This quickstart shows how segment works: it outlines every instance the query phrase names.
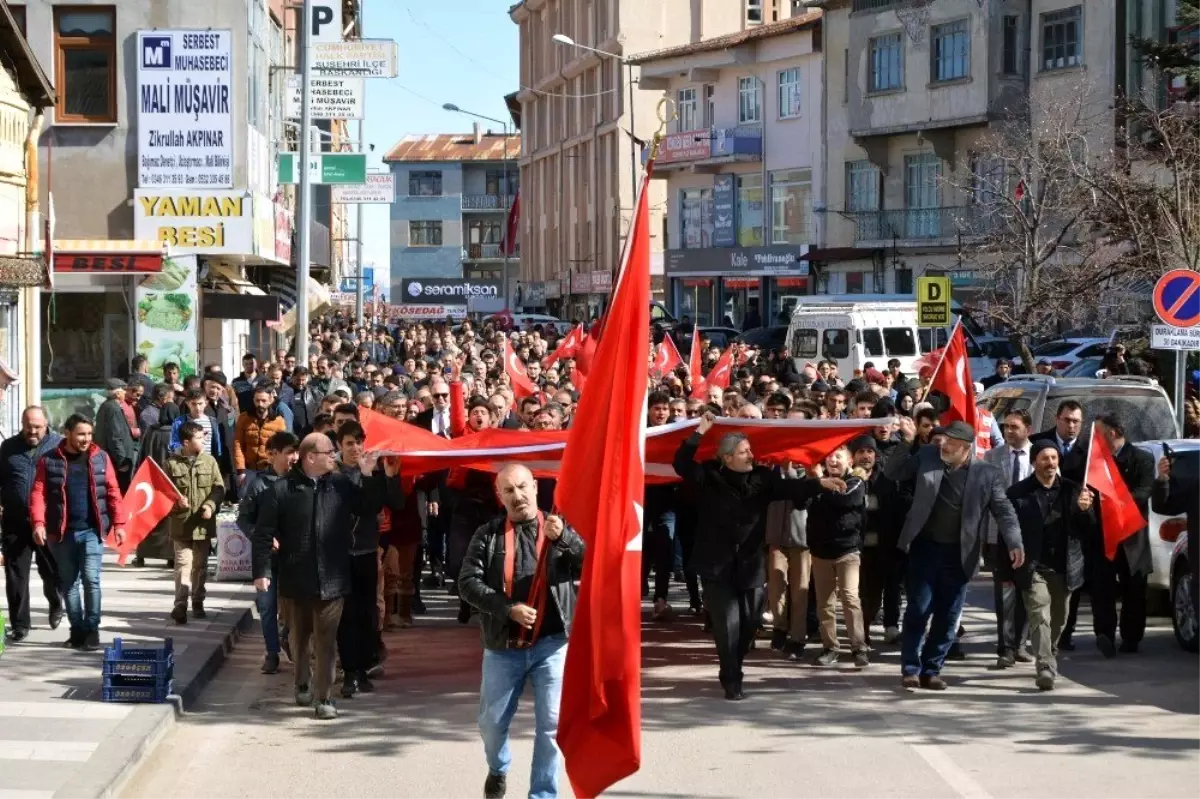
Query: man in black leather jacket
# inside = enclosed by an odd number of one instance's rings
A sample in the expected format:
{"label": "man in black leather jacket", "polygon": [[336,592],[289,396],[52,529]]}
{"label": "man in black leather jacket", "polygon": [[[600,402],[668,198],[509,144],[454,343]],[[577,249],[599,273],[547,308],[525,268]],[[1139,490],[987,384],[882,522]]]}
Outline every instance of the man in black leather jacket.
{"label": "man in black leather jacket", "polygon": [[517,707],[517,698],[527,680],[533,685],[536,731],[530,782],[530,796],[557,796],[560,755],[555,743],[567,640],[574,614],[576,590],[574,581],[582,570],[585,546],[581,538],[556,515],[545,515],[538,509],[536,480],[525,466],[510,463],[496,477],[496,494],[506,513],[479,527],[472,537],[458,579],[459,597],[481,612],[481,634],[485,650],[482,667],[479,725],[489,771],[484,786],[484,797],[504,797],[511,758],[507,733]]}

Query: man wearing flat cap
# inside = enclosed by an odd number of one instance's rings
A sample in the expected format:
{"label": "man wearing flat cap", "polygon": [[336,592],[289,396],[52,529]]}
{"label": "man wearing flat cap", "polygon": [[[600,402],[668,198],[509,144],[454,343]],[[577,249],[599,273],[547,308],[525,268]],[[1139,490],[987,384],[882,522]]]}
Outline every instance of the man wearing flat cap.
{"label": "man wearing flat cap", "polygon": [[884,475],[912,492],[913,500],[902,529],[897,548],[908,553],[906,594],[909,602],[902,623],[902,683],[905,689],[945,690],[946,685],[939,674],[955,637],[956,624],[964,602],[968,584],[977,569],[989,515],[995,519],[1000,538],[1015,569],[1021,566],[1025,557],[1015,511],[1006,494],[1006,482],[997,466],[971,457],[975,434],[973,426],[957,420],[946,427],[943,440],[937,445],[915,446],[916,430],[912,419],[901,417],[899,427],[903,442],[888,458]]}
{"label": "man wearing flat cap", "polygon": [[114,378],[106,380],[107,398],[98,408],[94,430],[94,441],[109,457],[113,464],[122,493],[127,492],[133,473],[133,468],[137,450],[135,445],[131,427],[124,411],[124,403],[127,384],[123,381]]}

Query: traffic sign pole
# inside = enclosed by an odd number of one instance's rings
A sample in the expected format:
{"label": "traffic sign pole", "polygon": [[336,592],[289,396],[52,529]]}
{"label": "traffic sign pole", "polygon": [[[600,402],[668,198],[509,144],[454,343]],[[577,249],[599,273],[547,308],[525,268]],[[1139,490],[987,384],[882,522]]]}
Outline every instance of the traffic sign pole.
{"label": "traffic sign pole", "polygon": [[[357,284],[356,289],[356,323],[361,328],[364,323],[363,249],[363,239],[362,232],[364,216],[362,203],[357,205],[355,235]],[[358,121],[358,130],[359,136],[358,147],[359,153],[365,153],[364,125],[365,121],[365,107],[364,108],[363,118]],[[358,39],[363,37],[363,7],[365,3],[360,0],[357,21]],[[363,101],[365,106],[365,96]]]}
{"label": "traffic sign pole", "polygon": [[311,99],[310,88],[312,70],[313,0],[303,0],[302,11],[301,82],[301,115],[299,164],[294,165],[299,171],[298,211],[296,216],[298,229],[298,249],[295,348],[294,354],[299,364],[307,366],[309,346],[309,312],[308,305],[311,253],[311,239],[312,191],[310,171],[308,167],[310,156]]}

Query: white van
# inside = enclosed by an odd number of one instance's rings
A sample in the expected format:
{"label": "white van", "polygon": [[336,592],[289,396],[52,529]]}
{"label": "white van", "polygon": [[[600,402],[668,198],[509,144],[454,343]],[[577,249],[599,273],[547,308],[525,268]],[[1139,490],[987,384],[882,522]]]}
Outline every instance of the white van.
{"label": "white van", "polygon": [[[899,359],[901,371],[907,376],[914,377],[920,369],[914,364],[917,359],[946,343],[951,328],[917,328],[916,301],[910,295],[814,295],[800,297],[792,313],[787,339],[797,370],[825,359],[837,361],[839,377],[848,382],[871,361],[880,371],[886,371],[888,361],[893,358]],[[986,356],[976,343],[972,332],[973,322],[964,316],[964,323],[972,377],[976,382],[994,373],[994,362]],[[955,302],[951,307],[954,314],[963,314],[962,309]]]}

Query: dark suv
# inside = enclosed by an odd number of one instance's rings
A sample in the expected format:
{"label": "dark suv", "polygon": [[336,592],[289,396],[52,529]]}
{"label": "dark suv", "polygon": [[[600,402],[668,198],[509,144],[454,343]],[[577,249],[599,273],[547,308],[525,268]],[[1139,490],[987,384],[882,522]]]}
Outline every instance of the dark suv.
{"label": "dark suv", "polygon": [[1000,421],[1008,411],[1023,409],[1028,411],[1033,420],[1035,433],[1054,428],[1057,408],[1062,401],[1069,399],[1077,400],[1084,409],[1085,428],[1080,435],[1085,438],[1090,435],[1090,421],[1101,415],[1114,414],[1124,423],[1127,439],[1133,443],[1154,440],[1168,440],[1178,438],[1179,434],[1172,407],[1163,389],[1147,377],[1116,376],[1105,379],[1079,378],[1060,378],[1038,375],[1020,375],[993,386],[983,393],[978,401]]}

